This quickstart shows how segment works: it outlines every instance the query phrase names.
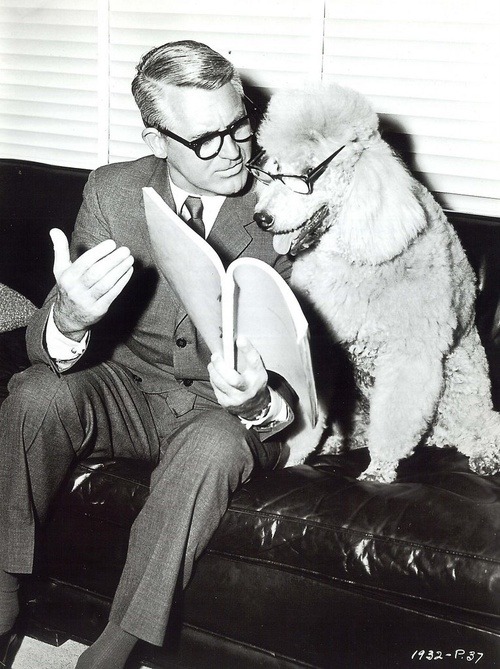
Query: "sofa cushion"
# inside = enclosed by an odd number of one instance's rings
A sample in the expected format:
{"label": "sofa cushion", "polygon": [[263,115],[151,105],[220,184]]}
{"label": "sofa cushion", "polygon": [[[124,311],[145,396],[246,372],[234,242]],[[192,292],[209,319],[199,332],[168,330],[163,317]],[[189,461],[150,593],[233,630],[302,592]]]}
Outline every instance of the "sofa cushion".
{"label": "sofa cushion", "polygon": [[[272,486],[259,479],[246,487],[233,502],[232,512],[216,537],[216,549],[237,552],[251,558],[273,562],[314,575],[383,592],[388,595],[407,595],[412,598],[496,616],[500,615],[500,554],[498,540],[500,525],[498,506],[500,499],[500,476],[481,478],[468,470],[467,459],[454,450],[422,449],[402,464],[397,482],[390,485],[355,480],[368,463],[367,451],[338,456],[319,456],[312,467],[280,472],[273,477]],[[257,531],[252,533],[248,530],[253,526]]]}
{"label": "sofa cushion", "polygon": [[[378,596],[408,599],[413,607],[443,606],[455,609],[455,616],[486,616],[493,629],[500,627],[500,555],[498,541],[500,529],[500,476],[482,478],[469,471],[466,458],[451,449],[422,449],[402,464],[397,482],[390,485],[355,480],[368,461],[368,452],[361,451],[341,456],[318,456],[312,464],[257,475],[236,492],[229,509],[208,548],[208,554],[293,572],[316,581],[354,586]],[[44,557],[45,568],[52,577],[111,598],[125,558],[129,527],[145,500],[148,488],[149,467],[143,463],[120,461],[81,463],[59,499],[47,537],[49,545],[62,539],[65,554],[51,551]]]}

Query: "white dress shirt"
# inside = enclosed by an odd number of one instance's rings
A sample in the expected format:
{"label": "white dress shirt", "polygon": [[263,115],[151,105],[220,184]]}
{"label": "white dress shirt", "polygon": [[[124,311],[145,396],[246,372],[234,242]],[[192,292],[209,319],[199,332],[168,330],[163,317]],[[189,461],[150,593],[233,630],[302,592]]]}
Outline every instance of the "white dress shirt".
{"label": "white dress shirt", "polygon": [[190,196],[201,197],[203,208],[203,212],[202,216],[205,229],[205,238],[207,238],[213,226],[223,204],[225,200],[225,196],[220,195],[208,196],[201,196],[190,193],[180,188],[170,181],[170,185],[176,209],[177,214],[186,221],[190,219],[190,215],[185,206],[186,199]]}

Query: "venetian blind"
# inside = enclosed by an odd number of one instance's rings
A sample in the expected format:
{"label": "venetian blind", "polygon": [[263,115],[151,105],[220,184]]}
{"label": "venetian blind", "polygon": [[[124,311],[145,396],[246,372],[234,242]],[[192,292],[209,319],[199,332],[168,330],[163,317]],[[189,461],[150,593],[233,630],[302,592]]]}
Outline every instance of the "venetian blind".
{"label": "venetian blind", "polygon": [[327,82],[332,80],[359,90],[370,98],[391,138],[419,179],[431,189],[446,208],[469,213],[500,216],[500,5],[487,0],[468,2],[453,0],[422,0],[418,2],[383,0],[373,3],[368,0],[326,0],[323,78]]}
{"label": "venetian blind", "polygon": [[208,2],[197,0],[143,0],[140,4],[126,0],[110,0],[110,27],[110,119],[111,123],[110,160],[114,161],[145,154],[146,150],[140,137],[142,123],[130,94],[130,85],[139,57],[152,47],[172,40],[193,39],[204,42],[229,58],[239,70],[248,85],[269,91],[284,86],[300,86],[312,76],[320,77],[321,67],[324,5],[323,0],[254,0],[250,2],[239,0],[212,0]]}
{"label": "venetian blind", "polygon": [[15,158],[76,167],[89,167],[95,165],[98,157],[98,97],[97,0],[87,0],[83,3],[76,3],[71,0],[0,0],[0,154],[2,158]]}
{"label": "venetian blind", "polygon": [[448,208],[478,214],[500,216],[499,122],[500,9],[489,0],[419,0],[378,0],[253,0],[183,0],[87,0],[79,5],[71,0],[0,0],[0,124],[1,156],[83,167],[129,159],[148,153],[140,137],[142,124],[129,89],[139,57],[152,47],[173,39],[198,39],[230,57],[258,96],[283,87],[299,87],[311,80],[336,81],[366,93],[389,130],[388,139],[402,151],[407,162]]}

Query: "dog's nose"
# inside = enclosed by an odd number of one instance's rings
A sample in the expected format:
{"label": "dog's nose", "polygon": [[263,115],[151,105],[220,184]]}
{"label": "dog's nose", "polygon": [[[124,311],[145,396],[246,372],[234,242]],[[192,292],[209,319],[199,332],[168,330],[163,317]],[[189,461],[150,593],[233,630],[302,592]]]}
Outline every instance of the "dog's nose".
{"label": "dog's nose", "polygon": [[274,217],[266,212],[255,212],[253,218],[256,223],[264,230],[269,230],[272,228],[274,221]]}

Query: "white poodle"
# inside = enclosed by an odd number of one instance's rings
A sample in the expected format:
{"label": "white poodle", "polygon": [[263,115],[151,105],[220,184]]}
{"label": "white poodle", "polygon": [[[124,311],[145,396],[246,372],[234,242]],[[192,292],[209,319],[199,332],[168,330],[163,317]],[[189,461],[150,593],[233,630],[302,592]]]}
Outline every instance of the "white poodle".
{"label": "white poodle", "polygon": [[[379,134],[377,116],[366,99],[355,91],[335,85],[275,93],[257,135],[263,151],[248,167],[260,179],[255,219],[274,234],[275,249],[295,256],[291,283],[304,301],[310,303],[327,327],[330,336],[347,354],[357,387],[350,423],[334,422],[322,452],[367,446],[372,461],[362,477],[369,480],[394,481],[399,460],[410,455],[419,443],[441,447],[453,446],[469,457],[470,468],[483,475],[500,471],[500,414],[493,411],[486,358],[474,322],[475,277],[454,230],[429,192],[415,180]],[[317,447],[321,433],[299,435],[298,460]],[[329,382],[333,388],[339,380],[335,376]]]}

